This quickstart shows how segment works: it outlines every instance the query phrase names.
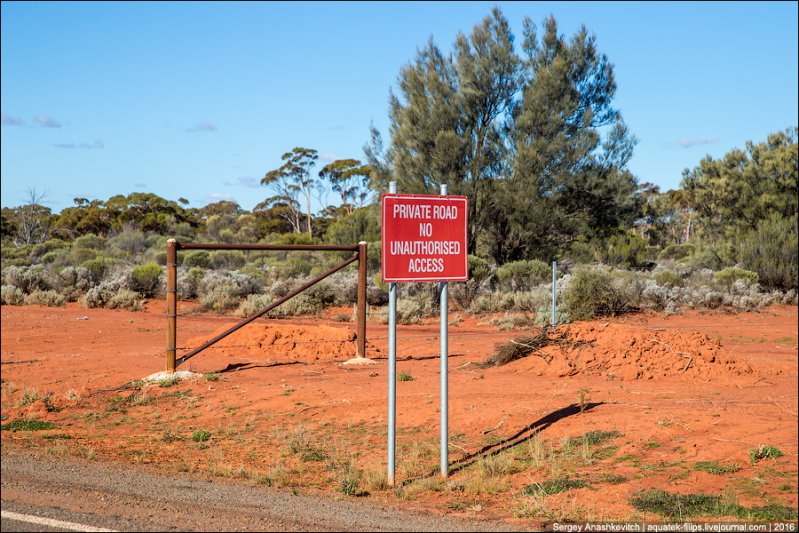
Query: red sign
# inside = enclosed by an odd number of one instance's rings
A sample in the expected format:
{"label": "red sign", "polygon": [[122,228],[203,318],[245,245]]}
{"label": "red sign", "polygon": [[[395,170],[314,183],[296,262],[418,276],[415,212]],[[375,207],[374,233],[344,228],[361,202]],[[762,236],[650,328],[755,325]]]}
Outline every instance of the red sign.
{"label": "red sign", "polygon": [[466,281],[468,277],[467,248],[467,198],[463,196],[434,196],[383,194],[382,199],[382,277],[384,282],[439,281]]}

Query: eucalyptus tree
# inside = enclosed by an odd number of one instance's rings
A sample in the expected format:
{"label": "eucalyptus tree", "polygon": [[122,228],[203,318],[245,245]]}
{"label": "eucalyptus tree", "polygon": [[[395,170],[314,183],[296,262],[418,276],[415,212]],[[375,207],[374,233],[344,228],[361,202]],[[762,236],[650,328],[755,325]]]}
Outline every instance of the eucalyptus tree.
{"label": "eucalyptus tree", "polygon": [[322,168],[319,173],[319,177],[330,182],[332,189],[341,196],[343,206],[347,215],[352,214],[354,208],[363,206],[370,193],[368,185],[371,168],[367,165],[363,165],[360,160],[348,159],[340,159],[332,162]]}
{"label": "eucalyptus tree", "polygon": [[[312,234],[311,196],[318,183],[315,176],[311,174],[311,169],[315,164],[318,158],[317,150],[296,147],[290,152],[284,153],[280,158],[285,162],[281,167],[266,173],[265,177],[261,179],[261,184],[272,188],[277,194],[276,196],[283,197],[287,200],[287,204],[295,216],[295,220],[299,220],[299,198],[305,199],[306,205],[306,227],[309,238]],[[300,232],[298,224],[295,228],[296,232]]]}

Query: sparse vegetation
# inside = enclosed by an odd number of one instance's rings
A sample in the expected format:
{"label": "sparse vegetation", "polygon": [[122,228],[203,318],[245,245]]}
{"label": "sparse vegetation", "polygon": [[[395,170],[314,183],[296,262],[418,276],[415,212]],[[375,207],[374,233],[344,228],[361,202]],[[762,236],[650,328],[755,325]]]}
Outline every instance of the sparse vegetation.
{"label": "sparse vegetation", "polygon": [[192,434],[192,441],[199,443],[203,443],[209,441],[212,435],[210,431],[202,429],[204,430],[195,430]]}
{"label": "sparse vegetation", "polygon": [[0,429],[12,431],[35,431],[55,429],[57,426],[50,422],[42,421],[35,419],[18,419],[2,425]]}
{"label": "sparse vegetation", "polygon": [[750,462],[753,464],[765,459],[775,459],[783,456],[783,452],[776,447],[771,445],[761,445],[753,449],[749,452]]}

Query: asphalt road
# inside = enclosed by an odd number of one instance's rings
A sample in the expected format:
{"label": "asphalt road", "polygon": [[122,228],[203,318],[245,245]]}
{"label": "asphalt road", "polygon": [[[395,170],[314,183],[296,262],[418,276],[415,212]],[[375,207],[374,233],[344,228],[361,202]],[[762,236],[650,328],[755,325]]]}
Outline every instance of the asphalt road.
{"label": "asphalt road", "polygon": [[312,496],[294,495],[267,488],[212,482],[187,476],[161,475],[129,467],[84,461],[2,453],[1,487],[2,531],[64,531],[77,529],[55,527],[8,518],[14,513],[117,531],[516,531],[519,526],[499,522],[475,521],[427,515],[374,506],[365,501],[333,500]]}

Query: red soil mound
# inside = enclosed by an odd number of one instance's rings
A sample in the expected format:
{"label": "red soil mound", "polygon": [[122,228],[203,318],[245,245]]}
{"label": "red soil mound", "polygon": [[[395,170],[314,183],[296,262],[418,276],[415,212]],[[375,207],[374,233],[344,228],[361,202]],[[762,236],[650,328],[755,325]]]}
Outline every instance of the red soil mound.
{"label": "red soil mound", "polygon": [[654,330],[633,325],[585,323],[568,325],[558,329],[572,345],[545,347],[538,352],[539,357],[527,357],[529,370],[540,375],[554,376],[589,375],[602,375],[607,380],[631,380],[688,375],[694,378],[712,379],[724,376],[749,374],[753,371],[749,364],[736,361],[724,350],[719,341],[699,332],[681,332]]}
{"label": "red soil mound", "polygon": [[[251,323],[221,340],[207,349],[216,353],[239,356],[247,356],[279,362],[304,362],[346,360],[356,356],[356,335],[352,328],[333,327],[324,325],[307,326],[258,323]],[[187,347],[194,348],[230,328],[233,323],[222,326],[207,336],[190,338],[186,343]],[[367,341],[367,353],[374,354],[379,351]]]}

